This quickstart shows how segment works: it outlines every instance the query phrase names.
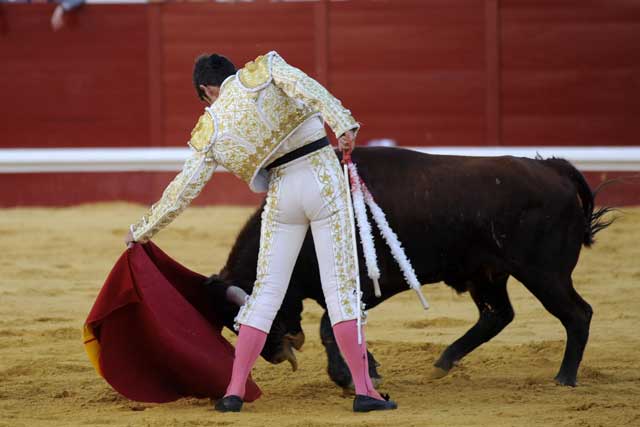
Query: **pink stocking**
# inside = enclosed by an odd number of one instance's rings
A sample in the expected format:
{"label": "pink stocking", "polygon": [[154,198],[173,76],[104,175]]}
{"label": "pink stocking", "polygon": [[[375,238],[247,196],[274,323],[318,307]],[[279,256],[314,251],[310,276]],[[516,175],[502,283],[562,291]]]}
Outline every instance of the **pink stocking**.
{"label": "pink stocking", "polygon": [[225,396],[234,395],[244,398],[246,382],[253,366],[255,363],[265,343],[267,337],[266,333],[258,329],[241,324],[238,338],[236,343],[235,356],[233,367],[231,380],[227,388]]}
{"label": "pink stocking", "polygon": [[364,338],[364,330],[362,337],[362,344],[359,345],[357,341],[357,320],[351,320],[338,323],[333,326],[334,336],[341,352],[349,368],[354,383],[356,394],[363,395],[378,399],[383,400],[379,393],[374,389],[368,370],[368,361],[366,349],[366,342]]}

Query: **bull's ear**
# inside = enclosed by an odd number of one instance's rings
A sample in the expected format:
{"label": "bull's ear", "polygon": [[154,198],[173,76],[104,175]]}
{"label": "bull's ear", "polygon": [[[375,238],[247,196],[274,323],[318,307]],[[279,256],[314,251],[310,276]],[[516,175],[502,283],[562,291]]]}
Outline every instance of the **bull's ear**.
{"label": "bull's ear", "polygon": [[216,274],[213,274],[206,279],[203,284],[206,292],[212,300],[214,304],[223,306],[227,304],[227,289],[230,286]]}
{"label": "bull's ear", "polygon": [[208,286],[222,284],[220,283],[224,283],[224,282],[220,277],[218,274],[214,274],[210,276],[205,280],[204,285]]}
{"label": "bull's ear", "polygon": [[233,285],[233,282],[222,279],[219,275],[214,274],[205,280],[204,285],[206,287],[209,294],[214,300],[221,301],[228,301],[238,306],[242,306],[246,300],[247,294],[244,290],[237,286]]}
{"label": "bull's ear", "polygon": [[206,291],[213,300],[221,302],[226,300],[226,291],[229,285],[216,274],[214,274],[207,278],[203,283],[203,285]]}

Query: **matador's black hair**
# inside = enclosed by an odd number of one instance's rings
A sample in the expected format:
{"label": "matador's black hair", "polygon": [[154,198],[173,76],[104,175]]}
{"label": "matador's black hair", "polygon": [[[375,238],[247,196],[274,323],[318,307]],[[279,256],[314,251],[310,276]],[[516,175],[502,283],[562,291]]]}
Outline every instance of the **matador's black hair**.
{"label": "matador's black hair", "polygon": [[198,86],[203,85],[220,86],[227,77],[236,73],[236,69],[233,63],[227,58],[221,55],[215,54],[202,54],[195,61],[193,73],[193,83],[198,96],[201,100],[205,100],[205,92]]}

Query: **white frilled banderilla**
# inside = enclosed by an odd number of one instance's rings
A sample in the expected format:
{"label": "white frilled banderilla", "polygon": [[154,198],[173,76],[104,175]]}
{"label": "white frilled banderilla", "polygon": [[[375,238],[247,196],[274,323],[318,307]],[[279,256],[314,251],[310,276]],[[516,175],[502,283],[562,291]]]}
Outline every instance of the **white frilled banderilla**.
{"label": "white frilled banderilla", "polygon": [[[408,285],[416,292],[424,309],[428,309],[429,305],[422,292],[421,287],[414,270],[396,234],[390,227],[383,211],[375,201],[372,195],[358,173],[356,165],[351,161],[351,152],[343,151],[343,161],[344,177],[347,187],[351,189],[351,195],[352,203],[349,203],[349,215],[357,220],[363,250],[368,273],[374,284],[374,292],[377,298],[381,296],[379,281],[380,275],[371,227],[367,217],[365,203],[369,208],[376,223],[394,258],[398,264]],[[357,254],[355,223],[353,220],[351,233],[354,253]],[[358,313],[360,313],[360,297],[361,293],[359,275],[356,275]],[[361,316],[358,315],[358,343],[361,343]],[[356,272],[359,269],[357,256],[355,256]]]}

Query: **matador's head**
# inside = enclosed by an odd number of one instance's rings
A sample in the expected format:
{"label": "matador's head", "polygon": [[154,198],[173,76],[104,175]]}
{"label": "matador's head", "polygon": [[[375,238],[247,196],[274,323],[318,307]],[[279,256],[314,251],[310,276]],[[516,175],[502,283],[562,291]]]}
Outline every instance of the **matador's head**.
{"label": "matador's head", "polygon": [[226,78],[236,73],[236,68],[232,62],[227,58],[221,55],[215,54],[202,54],[195,61],[193,73],[193,83],[199,99],[208,104],[212,104],[217,99],[221,85]]}

